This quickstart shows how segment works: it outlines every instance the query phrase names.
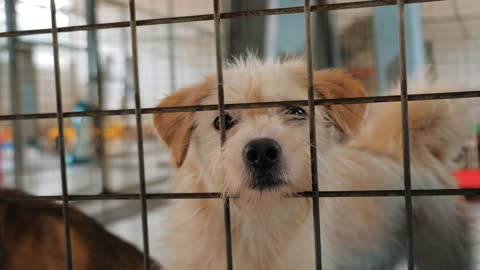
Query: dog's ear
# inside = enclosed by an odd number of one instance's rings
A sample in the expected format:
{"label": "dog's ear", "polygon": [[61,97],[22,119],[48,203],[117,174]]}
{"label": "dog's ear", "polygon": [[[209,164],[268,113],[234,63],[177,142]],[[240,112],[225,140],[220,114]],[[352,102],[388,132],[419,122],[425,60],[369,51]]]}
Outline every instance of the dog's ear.
{"label": "dog's ear", "polygon": [[[322,98],[331,99],[357,97],[363,97],[367,96],[367,92],[362,83],[352,77],[352,75],[347,72],[340,69],[328,69],[314,72],[313,76],[314,90],[316,94]],[[366,110],[366,104],[334,104],[326,107],[328,111],[327,111],[336,128],[346,137],[350,137],[357,132]]]}
{"label": "dog's ear", "polygon": [[[153,116],[153,123],[156,130],[160,137],[169,149],[178,169],[183,163],[187,153],[192,132],[193,112],[180,112],[178,113],[155,113]],[[171,95],[162,100],[158,107],[165,107],[188,106],[199,105],[201,100],[209,94],[211,84],[209,80],[206,80],[205,82],[181,89],[175,92]]]}

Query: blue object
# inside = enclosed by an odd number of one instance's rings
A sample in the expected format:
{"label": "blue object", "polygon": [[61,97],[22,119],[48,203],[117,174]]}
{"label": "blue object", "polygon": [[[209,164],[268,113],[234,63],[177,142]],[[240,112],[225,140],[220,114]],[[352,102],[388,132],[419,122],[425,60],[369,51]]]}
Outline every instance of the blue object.
{"label": "blue object", "polygon": [[[76,138],[72,149],[66,156],[66,161],[68,165],[87,163],[91,161],[93,157],[92,144],[93,141],[92,136],[92,119],[87,117],[72,117],[71,120],[72,125],[75,130],[76,134]],[[92,110],[91,106],[86,102],[80,101],[74,106],[73,111],[80,112]]]}
{"label": "blue object", "polygon": [[11,143],[0,142],[0,150],[2,151],[6,151],[10,150],[13,151],[14,149],[13,144]]}

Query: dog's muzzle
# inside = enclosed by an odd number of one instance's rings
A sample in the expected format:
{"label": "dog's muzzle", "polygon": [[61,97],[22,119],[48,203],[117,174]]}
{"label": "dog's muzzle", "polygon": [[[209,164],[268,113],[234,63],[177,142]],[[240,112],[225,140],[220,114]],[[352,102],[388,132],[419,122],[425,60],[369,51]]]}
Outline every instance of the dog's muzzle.
{"label": "dog's muzzle", "polygon": [[282,150],[280,145],[274,140],[267,138],[252,140],[246,145],[243,151],[243,155],[244,161],[251,175],[250,183],[250,187],[261,191],[263,190],[270,189],[286,183],[281,176],[281,160]]}

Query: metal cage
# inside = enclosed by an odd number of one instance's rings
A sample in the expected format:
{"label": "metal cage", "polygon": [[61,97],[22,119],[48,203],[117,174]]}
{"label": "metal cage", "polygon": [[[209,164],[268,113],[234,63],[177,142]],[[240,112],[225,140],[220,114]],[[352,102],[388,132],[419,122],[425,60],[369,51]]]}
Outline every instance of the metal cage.
{"label": "metal cage", "polygon": [[[146,193],[142,124],[142,114],[218,110],[222,119],[226,109],[270,108],[288,105],[293,106],[306,106],[313,112],[316,106],[323,106],[335,104],[351,104],[401,101],[402,115],[404,185],[403,190],[335,191],[318,191],[314,113],[309,113],[309,120],[312,187],[312,192],[304,192],[293,195],[295,197],[310,197],[313,201],[316,269],[322,269],[320,234],[319,197],[353,197],[398,196],[404,197],[407,216],[408,238],[408,269],[414,269],[413,242],[412,196],[436,196],[475,195],[480,194],[480,189],[458,189],[412,190],[411,185],[408,125],[408,101],[480,97],[480,91],[446,92],[445,93],[408,95],[406,60],[404,8],[406,4],[438,1],[440,0],[369,0],[327,4],[311,5],[309,0],[304,0],[304,6],[221,13],[219,0],[213,0],[214,13],[210,14],[140,20],[136,19],[135,0],[129,0],[130,20],[110,23],[91,24],[65,27],[57,27],[55,0],[50,0],[51,28],[20,31],[9,31],[0,33],[0,38],[8,38],[12,44],[18,36],[45,34],[51,34],[53,41],[56,105],[56,112],[24,114],[17,113],[0,115],[0,121],[14,121],[28,119],[57,119],[59,134],[59,146],[62,192],[60,196],[45,196],[9,197],[4,200],[43,200],[63,202],[64,227],[67,259],[65,268],[72,269],[72,254],[69,225],[69,202],[74,201],[99,200],[139,200],[141,208],[144,260],[144,269],[150,269],[149,254],[149,238],[147,216],[147,200],[183,199],[220,199],[224,201],[224,207],[226,262],[226,269],[233,270],[232,255],[229,198],[219,193]],[[393,5],[398,6],[400,61],[400,80],[401,94],[397,95],[356,98],[326,99],[314,99],[313,89],[311,17],[311,12],[319,12],[384,6]],[[277,15],[303,13],[305,20],[305,29],[306,42],[305,46],[306,66],[308,77],[308,100],[255,103],[225,104],[223,92],[223,71],[222,42],[220,34],[222,21],[240,17]],[[198,21],[213,21],[215,28],[216,60],[218,88],[218,104],[197,106],[142,108],[140,100],[140,90],[138,66],[137,27],[150,25],[171,24]],[[60,71],[58,37],[59,33],[129,27],[131,31],[131,39],[133,82],[135,93],[135,109],[95,110],[81,112],[63,111]],[[140,193],[87,195],[68,195],[65,157],[65,144],[63,128],[64,118],[82,117],[111,116],[114,115],[135,115],[137,136]],[[221,145],[225,140],[225,132],[224,121],[220,121]],[[14,89],[16,85],[10,85]]]}

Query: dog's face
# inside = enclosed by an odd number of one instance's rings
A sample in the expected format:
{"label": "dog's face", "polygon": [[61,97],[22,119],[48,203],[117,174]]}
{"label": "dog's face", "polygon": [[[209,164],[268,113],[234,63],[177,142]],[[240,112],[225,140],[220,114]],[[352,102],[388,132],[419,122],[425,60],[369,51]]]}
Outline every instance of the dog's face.
{"label": "dog's face", "polygon": [[[219,117],[218,111],[213,111],[178,113],[159,113],[154,115],[154,124],[160,136],[169,148],[177,167],[187,170],[200,180],[206,191],[257,196],[261,194],[275,195],[303,191],[311,189],[310,170],[310,147],[308,122],[309,112],[307,107],[288,106],[286,107],[227,110],[225,116],[226,140],[221,149]],[[268,102],[273,101],[306,100],[308,96],[308,90],[304,64],[300,61],[264,64],[250,59],[229,68],[224,74],[224,94],[226,103]],[[335,105],[328,107],[316,106],[316,128],[317,152],[320,159],[323,151],[327,151],[329,146],[347,138],[355,132],[365,111],[364,105]],[[366,92],[360,83],[344,72],[339,70],[317,71],[314,75],[314,87],[316,98],[336,98],[365,96]],[[204,82],[181,90],[166,98],[159,106],[163,107],[214,104],[218,103],[216,79],[207,78]]]}

